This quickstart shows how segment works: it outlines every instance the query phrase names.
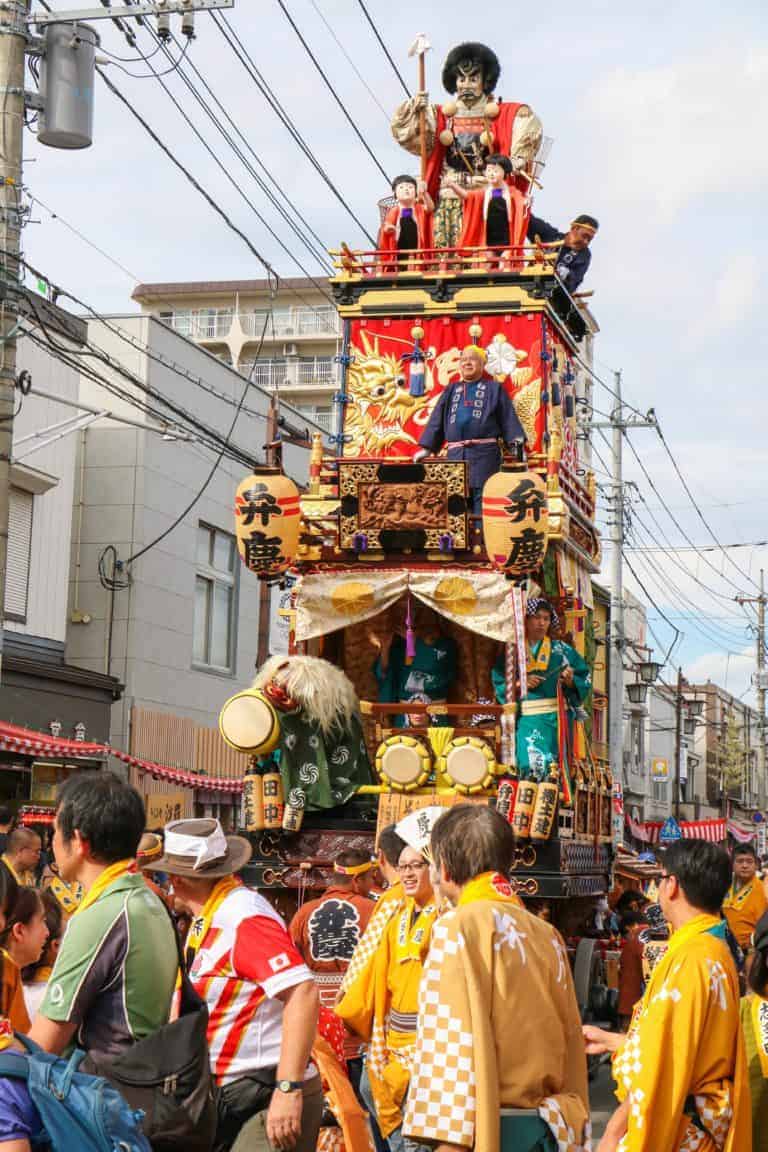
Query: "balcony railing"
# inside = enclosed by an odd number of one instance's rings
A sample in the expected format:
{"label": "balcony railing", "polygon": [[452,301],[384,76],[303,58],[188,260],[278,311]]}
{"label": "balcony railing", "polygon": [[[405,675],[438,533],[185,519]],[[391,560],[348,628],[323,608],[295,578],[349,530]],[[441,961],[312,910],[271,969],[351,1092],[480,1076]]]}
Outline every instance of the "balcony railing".
{"label": "balcony railing", "polygon": [[[273,337],[287,338],[309,336],[338,336],[341,331],[340,319],[334,308],[326,307],[310,308],[306,307],[289,310],[276,310],[267,320],[265,338],[269,339]],[[264,328],[265,318],[268,314],[263,311],[240,314],[240,322],[247,335],[260,338]]]}
{"label": "balcony railing", "polygon": [[314,385],[333,386],[338,383],[338,366],[328,358],[282,359],[251,361],[240,361],[239,371],[252,379],[253,383],[268,390],[287,387],[310,387]]}

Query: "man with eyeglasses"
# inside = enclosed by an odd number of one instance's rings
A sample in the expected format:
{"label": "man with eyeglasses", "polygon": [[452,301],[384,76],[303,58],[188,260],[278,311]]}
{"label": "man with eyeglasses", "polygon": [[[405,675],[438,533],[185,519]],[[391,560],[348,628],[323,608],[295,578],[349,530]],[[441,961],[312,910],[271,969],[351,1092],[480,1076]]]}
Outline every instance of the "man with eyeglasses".
{"label": "man with eyeglasses", "polygon": [[744,1044],[739,1021],[739,987],[736,969],[726,941],[726,923],[719,913],[730,882],[730,862],[724,849],[704,840],[678,840],[664,852],[658,900],[672,933],[667,951],[654,968],[626,1036],[586,1025],[584,1031],[588,1054],[614,1051],[613,1068],[620,1105],[611,1118],[597,1152],[747,1152],[751,1147],[750,1099],[746,1082]]}
{"label": "man with eyeglasses", "polygon": [[370,1043],[367,1067],[370,1088],[381,1134],[388,1141],[390,1152],[421,1152],[422,1146],[404,1137],[402,1130],[403,1111],[409,1086],[411,1060],[415,1043],[419,995],[423,967],[430,945],[432,929],[438,913],[430,877],[429,865],[424,850],[406,843],[400,854],[397,869],[403,889],[403,902],[388,922],[371,963],[345,988],[345,992],[335,1011],[350,1029]]}

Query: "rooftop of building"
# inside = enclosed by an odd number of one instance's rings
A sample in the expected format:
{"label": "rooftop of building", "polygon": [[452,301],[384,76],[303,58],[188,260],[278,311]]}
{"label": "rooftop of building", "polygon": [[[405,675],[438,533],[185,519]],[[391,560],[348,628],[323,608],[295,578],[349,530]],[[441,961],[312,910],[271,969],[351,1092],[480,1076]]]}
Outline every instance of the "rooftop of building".
{"label": "rooftop of building", "polygon": [[[273,288],[272,281],[265,279],[248,280],[198,281],[137,284],[131,298],[141,303],[176,296],[210,298],[217,295],[229,297],[238,294],[247,295],[267,293]],[[292,290],[319,291],[318,285],[325,287],[328,283],[327,278],[319,276],[314,280],[306,277],[280,278],[277,289],[278,293]]]}

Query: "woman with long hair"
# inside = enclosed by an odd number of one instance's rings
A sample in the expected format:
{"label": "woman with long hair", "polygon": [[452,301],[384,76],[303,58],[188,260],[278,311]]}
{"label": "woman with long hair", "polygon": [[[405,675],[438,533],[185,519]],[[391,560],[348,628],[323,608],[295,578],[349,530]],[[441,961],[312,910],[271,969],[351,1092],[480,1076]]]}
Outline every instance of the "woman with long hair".
{"label": "woman with long hair", "polygon": [[753,1152],[768,1152],[768,913],[765,913],[757,923],[752,936],[752,949],[749,955],[747,980],[750,992],[741,999],[741,1018],[746,1042],[753,1125]]}

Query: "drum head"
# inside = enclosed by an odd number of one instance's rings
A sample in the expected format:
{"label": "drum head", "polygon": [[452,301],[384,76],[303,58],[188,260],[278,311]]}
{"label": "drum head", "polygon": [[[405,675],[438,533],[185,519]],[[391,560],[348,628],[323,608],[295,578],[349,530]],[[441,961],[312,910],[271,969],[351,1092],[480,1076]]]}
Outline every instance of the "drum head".
{"label": "drum head", "polygon": [[461,790],[473,788],[482,788],[495,767],[495,760],[490,748],[484,741],[474,737],[456,738],[449,743],[444,754],[444,773],[452,784]]}
{"label": "drum head", "polygon": [[383,742],[378,749],[376,757],[376,767],[383,780],[397,789],[417,788],[425,780],[429,771],[431,760],[430,754],[425,744],[414,737],[394,736]]}
{"label": "drum head", "polygon": [[280,729],[277,714],[274,708],[261,692],[251,689],[237,694],[226,701],[220,712],[219,719],[219,730],[226,743],[236,750],[253,755],[266,753],[274,749],[278,741]]}

